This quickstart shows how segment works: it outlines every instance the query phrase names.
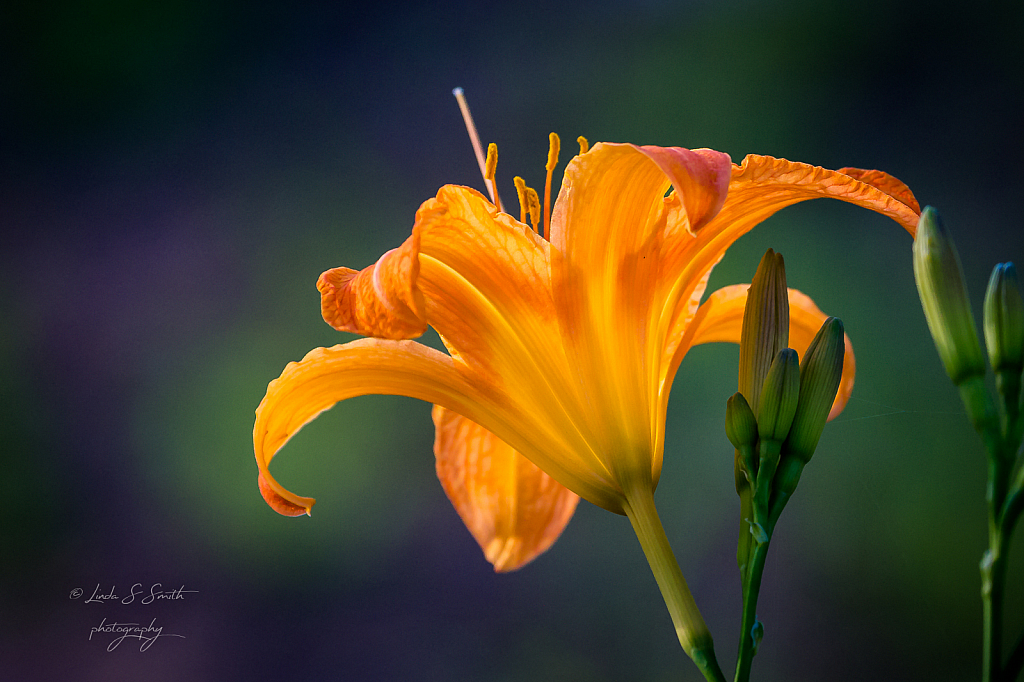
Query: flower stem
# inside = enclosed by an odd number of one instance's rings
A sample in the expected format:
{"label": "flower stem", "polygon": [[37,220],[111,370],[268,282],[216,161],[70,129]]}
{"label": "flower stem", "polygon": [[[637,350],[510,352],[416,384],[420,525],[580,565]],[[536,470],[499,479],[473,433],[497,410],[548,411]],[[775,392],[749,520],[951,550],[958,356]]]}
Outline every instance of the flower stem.
{"label": "flower stem", "polygon": [[752,662],[761,635],[756,631],[757,625],[756,610],[762,576],[768,552],[768,542],[759,542],[755,540],[750,562],[743,586],[743,608],[741,624],[741,633],[735,678],[735,682],[745,682],[749,680]]}
{"label": "flower stem", "polygon": [[[756,618],[757,605],[764,568],[775,523],[789,497],[789,493],[772,499],[772,486],[780,461],[781,442],[764,439],[760,441],[760,456],[752,502],[752,522],[748,522],[749,542],[749,560],[745,573],[741,571],[743,602],[739,648],[736,667],[735,682],[748,682],[753,659],[764,630]],[[795,476],[799,479],[799,472],[803,463],[797,465]],[[786,460],[791,463],[797,460]]]}
{"label": "flower stem", "polygon": [[748,485],[740,495],[741,502],[740,509],[740,526],[737,550],[737,561],[742,583],[745,583],[750,559],[752,540],[750,529],[750,523],[753,517],[752,492]]}
{"label": "flower stem", "polygon": [[[988,510],[989,546],[980,563],[983,611],[983,682],[1012,682],[1020,668],[1022,653],[1018,642],[1004,669],[1002,659],[1004,595],[1006,582],[1008,548],[1013,529],[1020,512],[1021,494],[1017,479],[1011,487],[1011,473],[1020,442],[1019,407],[1020,379],[1008,380],[1005,373],[997,373],[997,391],[999,395],[999,420],[988,418],[977,428],[985,443],[988,456],[988,477],[986,496]],[[1015,478],[1024,480],[1024,466]]]}
{"label": "flower stem", "polygon": [[725,678],[716,659],[712,638],[704,620],[700,613],[670,546],[654,504],[653,493],[648,486],[639,485],[626,493],[625,512],[631,523],[651,568],[667,606],[682,648],[698,667],[709,682],[725,682]]}
{"label": "flower stem", "polygon": [[1001,652],[1003,599],[1006,576],[1006,561],[1003,552],[1003,534],[997,530],[990,537],[990,545],[981,562],[983,614],[983,674],[982,678],[984,682],[996,682],[1001,679]]}

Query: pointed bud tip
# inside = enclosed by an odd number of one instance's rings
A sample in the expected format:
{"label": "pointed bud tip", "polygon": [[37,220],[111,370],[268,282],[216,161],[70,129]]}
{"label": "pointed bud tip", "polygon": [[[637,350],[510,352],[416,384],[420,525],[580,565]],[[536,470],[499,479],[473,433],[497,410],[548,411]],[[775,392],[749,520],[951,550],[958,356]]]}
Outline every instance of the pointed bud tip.
{"label": "pointed bud tip", "polygon": [[789,334],[789,304],[783,256],[769,247],[762,258],[749,288],[745,305],[741,331],[739,374],[739,390],[746,398],[753,412],[759,415],[759,404],[762,387],[771,365],[778,352],[788,346]]}
{"label": "pointed bud tip", "polygon": [[759,409],[757,420],[760,438],[767,440],[784,441],[790,429],[798,404],[800,377],[798,356],[795,350],[787,348],[780,351],[773,362],[765,379],[761,392]]}
{"label": "pointed bud tip", "polygon": [[844,363],[845,343],[843,323],[839,318],[830,317],[822,325],[805,352],[800,374],[800,392],[797,408],[789,434],[783,448],[784,452],[795,457],[804,464],[809,461],[815,450],[833,404],[841,382]]}
{"label": "pointed bud tip", "polygon": [[970,307],[961,265],[954,243],[945,229],[937,211],[927,206],[921,215],[913,247],[913,264],[916,283],[928,326],[948,375],[958,386],[969,378],[985,374],[985,368],[974,320]]}
{"label": "pointed bud tip", "polygon": [[993,371],[1002,372],[1020,373],[1024,367],[1024,303],[1013,263],[1008,262],[996,265],[990,278],[984,301],[983,329],[987,350]]}
{"label": "pointed bud tip", "polygon": [[726,434],[733,446],[738,449],[745,447],[752,447],[756,442],[758,434],[757,422],[747,401],[741,393],[737,392],[727,400],[726,421]]}

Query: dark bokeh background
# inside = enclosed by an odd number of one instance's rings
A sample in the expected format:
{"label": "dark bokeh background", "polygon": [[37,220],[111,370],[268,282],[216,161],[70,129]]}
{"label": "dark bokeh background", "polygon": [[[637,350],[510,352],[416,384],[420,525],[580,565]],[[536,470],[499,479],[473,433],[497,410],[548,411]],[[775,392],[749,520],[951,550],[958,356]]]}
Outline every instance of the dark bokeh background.
{"label": "dark bokeh background", "polygon": [[[260,6],[211,2],[121,2],[7,3],[0,11],[0,478],[0,669],[10,679],[43,680],[699,680],[680,650],[652,576],[626,520],[583,503],[561,540],[535,563],[511,575],[494,575],[434,479],[429,405],[400,398],[366,397],[340,405],[301,433],[275,463],[280,481],[319,500],[313,519],[279,517],[259,497],[251,448],[253,413],[269,380],[310,348],[346,340],[321,322],[314,281],[329,266],[364,267],[407,237],[416,207],[445,183],[482,184],[450,89],[464,86],[484,139],[500,146],[499,180],[509,197],[513,173],[541,185],[549,130],[573,138],[715,148],[732,154],[764,153],[836,168],[847,165],[888,170],[941,210],[959,245],[977,311],[993,264],[1024,257],[1021,214],[1024,17],[1019,3],[647,1],[624,3]],[[980,668],[979,558],[985,544],[983,455],[933,350],[913,284],[909,235],[886,218],[839,202],[817,201],[785,210],[737,243],[713,275],[711,288],[748,280],[767,246],[786,254],[790,282],[844,320],[858,355],[855,398],[827,432],[774,541],[759,610],[767,632],[753,669],[757,680],[973,679]],[[725,401],[735,388],[736,347],[696,348],[681,366],[670,408],[665,466],[656,502],[727,669],[735,656],[740,600],[734,556],[738,509],[732,483],[732,452],[721,430]],[[88,635],[102,621],[155,623],[186,639],[161,638],[145,653],[129,640],[107,653],[108,635]],[[124,598],[134,583],[195,590],[180,600],[150,604],[83,603],[97,585]],[[1018,537],[1010,572],[1009,631],[1024,628],[1024,539]]]}

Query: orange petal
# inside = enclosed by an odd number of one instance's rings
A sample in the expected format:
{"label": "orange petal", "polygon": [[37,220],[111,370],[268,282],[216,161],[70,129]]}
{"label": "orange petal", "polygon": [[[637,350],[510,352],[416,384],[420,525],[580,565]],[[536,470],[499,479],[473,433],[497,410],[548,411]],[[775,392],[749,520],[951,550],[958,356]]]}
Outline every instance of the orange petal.
{"label": "orange petal", "polygon": [[[605,417],[597,442],[614,451],[636,452],[637,460],[624,466],[639,467],[646,457],[646,468],[656,470],[659,448],[652,409],[657,387],[663,336],[655,333],[663,303],[661,246],[665,224],[665,191],[674,183],[681,200],[679,213],[692,225],[703,225],[722,205],[730,168],[728,156],[712,152],[601,143],[568,163],[551,222],[551,256],[552,290],[567,353],[578,368],[586,403]],[[614,333],[623,328],[630,333]]]}
{"label": "orange petal", "polygon": [[[749,283],[724,287],[714,292],[698,309],[673,360],[672,375],[689,348],[695,345],[712,342],[726,342],[739,343],[743,314]],[[790,314],[790,331],[789,344],[802,357],[812,339],[828,316],[820,310],[808,296],[790,287],[789,292]],[[852,391],[855,375],[855,360],[849,336],[844,334],[845,346],[843,373],[838,392],[829,415],[830,420],[842,411]]]}
{"label": "orange petal", "polygon": [[532,354],[529,350],[538,340],[556,331],[548,274],[548,243],[523,224],[500,212],[480,194],[468,188],[447,185],[439,191],[437,197],[424,203],[417,215],[415,230],[421,237],[421,285],[424,296],[427,322],[437,330],[452,353],[473,367],[498,375],[510,375],[496,343],[516,346],[511,352],[517,367]]}
{"label": "orange petal", "polygon": [[[598,441],[593,435],[593,419],[585,407],[560,338],[561,330],[553,307],[549,275],[550,244],[530,228],[497,211],[482,195],[466,187],[446,186],[420,209],[415,229],[421,235],[420,280],[428,323],[438,332],[459,367],[476,377],[501,386],[504,393],[515,396],[519,403],[530,406],[532,425],[559,434],[567,447],[561,456],[601,477],[606,487],[613,478],[589,444]],[[547,463],[533,459],[551,473]],[[558,453],[545,452],[547,458]]]}
{"label": "orange petal", "polygon": [[606,482],[597,471],[577,460],[573,448],[575,441],[568,442],[556,423],[541,420],[535,408],[478,377],[473,381],[467,379],[448,355],[413,341],[361,339],[346,344],[312,350],[302,361],[290,363],[279,378],[269,384],[266,395],[257,410],[253,434],[254,452],[264,487],[273,491],[268,500],[275,509],[295,510],[283,503],[309,510],[316,500],[291,493],[273,478],[268,468],[271,459],[290,438],[317,415],[342,400],[366,394],[403,395],[445,406],[480,424],[540,465],[553,477],[599,506],[621,513],[622,492]]}
{"label": "orange petal", "polygon": [[[278,494],[267,482],[261,472],[258,476],[258,487],[261,494],[269,506],[280,514],[286,516],[310,515],[310,509],[293,503]],[[310,506],[314,503],[310,501]]]}
{"label": "orange petal", "polygon": [[707,149],[691,150],[673,147],[641,146],[639,150],[658,165],[671,183],[682,203],[690,230],[695,232],[718,213],[725,202],[731,178],[731,160],[728,154]]}
{"label": "orange petal", "polygon": [[[921,209],[919,204],[909,187],[904,183],[896,178],[884,172],[876,170],[868,170],[851,167],[844,167],[837,171],[874,187],[912,209],[913,212],[920,214]],[[916,223],[913,228],[916,230]]]}
{"label": "orange petal", "polygon": [[432,413],[436,429],[434,448],[437,474],[449,499],[497,572],[512,571],[524,565],[546,550],[558,537],[574,513],[579,497],[558,483],[524,457],[484,428],[454,412],[435,405]]}
{"label": "orange petal", "polygon": [[324,320],[337,330],[388,339],[406,339],[418,337],[426,330],[427,324],[424,316],[422,295],[417,285],[419,270],[419,236],[415,230],[403,245],[384,254],[375,264],[360,271],[342,267],[326,271],[318,278],[317,287],[321,293],[321,307]]}
{"label": "orange petal", "polygon": [[289,363],[280,377],[269,384],[266,395],[257,409],[253,435],[255,456],[260,473],[260,490],[272,508],[287,515],[299,510],[308,511],[316,500],[292,493],[279,484],[267,469],[270,461],[283,445],[308,422],[340,400],[367,394],[398,394],[454,405],[461,404],[476,393],[455,370],[449,356],[412,341],[388,341],[373,339],[361,339],[347,344],[313,350],[300,362]]}
{"label": "orange petal", "polygon": [[908,187],[898,180],[882,172],[848,168],[836,171],[768,156],[748,155],[740,166],[734,167],[726,204],[716,218],[715,223],[751,225],[759,223],[783,207],[813,198],[834,198],[876,211],[897,221],[913,236],[920,211],[919,205]]}
{"label": "orange petal", "polygon": [[914,236],[920,211],[917,201],[905,184],[882,172],[848,168],[836,171],[768,156],[748,155],[740,166],[734,166],[727,197],[722,209],[697,234],[697,243],[691,247],[691,255],[682,279],[692,280],[707,272],[738,238],[779,210],[789,205],[816,198],[834,198],[876,211],[893,219]]}

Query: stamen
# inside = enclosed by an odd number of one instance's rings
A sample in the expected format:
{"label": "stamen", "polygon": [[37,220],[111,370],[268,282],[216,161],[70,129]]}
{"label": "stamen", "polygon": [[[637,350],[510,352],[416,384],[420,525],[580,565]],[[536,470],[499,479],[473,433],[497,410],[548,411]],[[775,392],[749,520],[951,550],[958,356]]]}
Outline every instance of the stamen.
{"label": "stamen", "polygon": [[579,155],[586,154],[589,149],[589,144],[586,138],[580,135],[577,139],[580,149]]}
{"label": "stamen", "polygon": [[526,185],[524,180],[519,176],[515,176],[513,180],[516,190],[520,207],[520,222],[526,224],[526,214],[529,208],[526,195]]}
{"label": "stamen", "polygon": [[526,187],[527,200],[529,207],[529,211],[534,231],[539,233],[540,211],[540,206],[538,193],[532,188]]}
{"label": "stamen", "polygon": [[555,133],[549,133],[549,151],[546,166],[546,170],[550,173],[554,169],[557,164],[560,150],[560,137]]}
{"label": "stamen", "polygon": [[496,167],[498,158],[497,147],[495,143],[489,143],[485,162],[484,179],[492,198],[493,203],[497,207],[499,211],[503,210],[495,181]]}
{"label": "stamen", "polygon": [[[452,93],[456,98],[468,132],[480,170],[481,174],[484,178],[486,187],[492,201],[499,210],[501,209],[500,201],[496,193],[496,188],[492,182],[487,180],[486,163],[479,138],[462,89],[460,86],[453,89]],[[491,176],[493,179],[493,172]]]}
{"label": "stamen", "polygon": [[495,143],[489,143],[485,163],[484,180],[493,180],[496,172],[497,156],[497,148]]}
{"label": "stamen", "polygon": [[557,165],[560,148],[560,141],[559,136],[552,131],[549,135],[549,149],[546,167],[545,193],[544,200],[544,232],[543,236],[548,240],[550,231],[550,201],[552,174],[554,169]]}

